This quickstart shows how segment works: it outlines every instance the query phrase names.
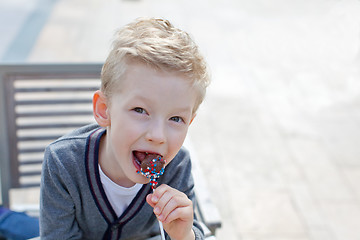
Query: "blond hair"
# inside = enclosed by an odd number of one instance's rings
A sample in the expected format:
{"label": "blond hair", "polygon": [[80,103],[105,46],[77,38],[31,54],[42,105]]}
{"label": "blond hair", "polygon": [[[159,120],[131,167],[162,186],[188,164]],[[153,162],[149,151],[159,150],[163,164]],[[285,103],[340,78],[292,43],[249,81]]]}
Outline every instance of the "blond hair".
{"label": "blond hair", "polygon": [[151,18],[141,18],[125,26],[116,33],[111,50],[102,70],[101,77],[101,90],[108,98],[112,95],[114,90],[119,85],[118,82],[124,75],[128,61],[133,60],[141,61],[151,66],[162,70],[171,71],[176,71],[183,74],[191,81],[193,86],[198,92],[198,98],[194,108],[194,114],[205,97],[206,89],[210,82],[210,78],[208,72],[206,63],[197,46],[188,33],[176,28],[167,20]]}

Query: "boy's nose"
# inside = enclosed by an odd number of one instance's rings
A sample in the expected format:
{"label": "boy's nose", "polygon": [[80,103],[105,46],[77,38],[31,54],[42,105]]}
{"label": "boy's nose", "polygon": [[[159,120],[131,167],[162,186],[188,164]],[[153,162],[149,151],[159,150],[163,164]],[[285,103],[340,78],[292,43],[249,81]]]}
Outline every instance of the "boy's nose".
{"label": "boy's nose", "polygon": [[165,143],[166,139],[164,124],[159,121],[155,121],[151,124],[150,124],[149,128],[146,134],[146,140],[154,143],[161,144]]}

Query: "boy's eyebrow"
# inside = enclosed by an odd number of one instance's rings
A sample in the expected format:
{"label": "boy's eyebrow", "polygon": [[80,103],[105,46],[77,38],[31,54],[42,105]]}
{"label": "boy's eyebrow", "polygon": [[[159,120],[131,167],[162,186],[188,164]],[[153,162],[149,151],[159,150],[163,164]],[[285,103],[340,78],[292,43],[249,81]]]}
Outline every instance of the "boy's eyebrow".
{"label": "boy's eyebrow", "polygon": [[[178,111],[182,111],[184,112],[190,110],[190,111],[192,110],[192,106],[182,106],[178,107],[175,107],[174,110]],[[138,95],[140,96],[136,96],[135,98],[142,101],[147,102],[145,103],[151,102],[151,98],[148,98],[142,95]]]}
{"label": "boy's eyebrow", "polygon": [[[193,106],[189,105],[190,106],[183,106],[175,107],[173,108],[173,112],[178,112],[183,113],[188,112],[192,113],[193,109]],[[138,100],[142,102],[148,103],[151,102],[151,98],[148,98],[142,95],[138,95],[133,98],[130,100],[134,100],[134,99]]]}
{"label": "boy's eyebrow", "polygon": [[189,107],[183,107],[175,108],[173,109],[179,112],[184,112],[191,111],[192,110],[191,106],[187,106]]}
{"label": "boy's eyebrow", "polygon": [[[185,118],[191,117],[192,114],[193,116],[193,108],[189,106],[190,107],[186,107],[174,108],[172,114],[177,115],[183,117],[187,117]],[[189,113],[189,117],[188,115]]]}

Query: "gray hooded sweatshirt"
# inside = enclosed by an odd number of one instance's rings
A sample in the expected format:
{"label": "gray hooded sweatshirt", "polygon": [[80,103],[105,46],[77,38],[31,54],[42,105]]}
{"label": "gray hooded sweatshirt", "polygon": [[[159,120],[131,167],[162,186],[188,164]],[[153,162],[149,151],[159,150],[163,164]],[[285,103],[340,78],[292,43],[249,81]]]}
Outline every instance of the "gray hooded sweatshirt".
{"label": "gray hooded sweatshirt", "polygon": [[[158,222],[150,205],[147,204],[145,198],[152,191],[150,185],[145,183],[120,218],[116,215],[106,195],[100,180],[98,164],[98,157],[100,137],[107,131],[96,124],[92,124],[78,129],[71,133],[62,137],[46,147],[42,171],[40,202],[40,233],[41,239],[130,239],[137,240],[149,238],[159,234]],[[189,154],[183,147],[171,162],[167,165],[165,173],[159,179],[159,184],[164,183],[185,193],[195,206],[194,183],[191,174],[191,163]],[[203,231],[195,217],[193,227],[197,240],[204,239]]]}

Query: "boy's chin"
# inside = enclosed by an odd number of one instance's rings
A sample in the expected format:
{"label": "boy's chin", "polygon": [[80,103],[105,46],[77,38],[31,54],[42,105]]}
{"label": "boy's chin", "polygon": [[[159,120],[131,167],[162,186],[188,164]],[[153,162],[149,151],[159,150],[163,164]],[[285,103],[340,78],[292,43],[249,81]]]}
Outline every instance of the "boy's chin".
{"label": "boy's chin", "polygon": [[136,179],[136,183],[141,184],[148,184],[150,181],[151,180],[147,178],[138,173],[137,173],[138,175]]}

